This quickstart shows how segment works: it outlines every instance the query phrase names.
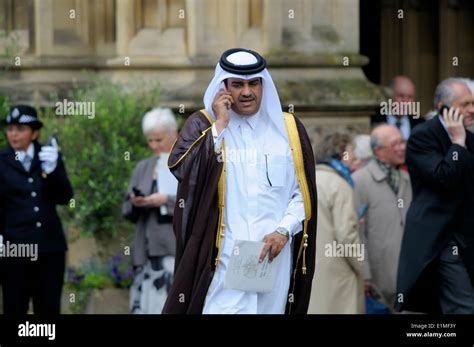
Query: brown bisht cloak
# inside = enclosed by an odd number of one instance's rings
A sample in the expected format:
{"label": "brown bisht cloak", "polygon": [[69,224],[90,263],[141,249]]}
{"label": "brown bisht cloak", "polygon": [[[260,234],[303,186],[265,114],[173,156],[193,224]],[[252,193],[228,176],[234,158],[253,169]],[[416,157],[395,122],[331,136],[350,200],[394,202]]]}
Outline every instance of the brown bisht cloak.
{"label": "brown bisht cloak", "polygon": [[[215,271],[219,250],[218,225],[223,222],[219,218],[219,208],[218,185],[222,172],[225,168],[224,161],[215,153],[211,127],[212,121],[206,111],[202,110],[192,114],[185,123],[171,152],[168,163],[170,169],[179,181],[174,214],[174,230],[177,243],[174,279],[163,310],[164,314],[198,314],[202,313],[206,295]],[[298,137],[302,154],[302,160],[299,172],[307,183],[305,209],[311,217],[306,221],[306,232],[300,232],[293,239],[293,268],[286,309],[286,313],[295,314],[306,314],[309,302],[312,280],[315,268],[316,232],[316,221],[317,203],[315,177],[315,163],[311,143],[304,127],[297,118],[289,114],[284,114],[288,126],[288,122],[293,123],[293,137]],[[304,237],[308,239],[305,247]],[[301,188],[303,182],[299,180]]]}

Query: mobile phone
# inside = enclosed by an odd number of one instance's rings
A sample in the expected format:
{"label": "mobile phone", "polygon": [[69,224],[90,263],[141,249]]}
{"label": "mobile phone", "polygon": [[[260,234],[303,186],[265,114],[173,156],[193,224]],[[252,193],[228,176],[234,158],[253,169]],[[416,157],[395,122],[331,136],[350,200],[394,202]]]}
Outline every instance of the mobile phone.
{"label": "mobile phone", "polygon": [[449,111],[450,107],[448,105],[444,104],[443,104],[440,109],[439,112],[440,115],[443,116],[445,108],[449,113]]}
{"label": "mobile phone", "polygon": [[59,145],[59,141],[58,141],[56,136],[54,135],[53,135],[49,137],[47,144],[48,146],[52,146],[53,144],[53,139],[55,140],[58,145]]}
{"label": "mobile phone", "polygon": [[[222,88],[227,94],[229,91],[228,89],[225,81],[222,81],[221,84],[223,88]],[[229,109],[233,106],[231,105],[235,102],[232,101],[230,106],[227,108]],[[233,98],[232,99],[233,101]]]}
{"label": "mobile phone", "polygon": [[133,191],[135,196],[143,197],[144,195],[141,191],[141,190],[135,187],[132,188]]}

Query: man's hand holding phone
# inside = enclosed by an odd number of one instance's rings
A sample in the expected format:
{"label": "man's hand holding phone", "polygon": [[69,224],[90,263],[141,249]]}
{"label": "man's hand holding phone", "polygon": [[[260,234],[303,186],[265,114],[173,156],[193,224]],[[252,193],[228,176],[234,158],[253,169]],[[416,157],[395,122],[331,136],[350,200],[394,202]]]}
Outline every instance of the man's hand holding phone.
{"label": "man's hand holding phone", "polygon": [[229,122],[229,111],[234,101],[230,93],[224,85],[224,89],[221,89],[216,95],[213,102],[212,107],[214,114],[216,117],[216,128],[219,135],[222,132],[224,128],[226,128]]}
{"label": "man's hand holding phone", "polygon": [[466,135],[466,131],[464,127],[463,121],[464,117],[463,115],[459,113],[459,109],[455,108],[449,108],[445,104],[441,108],[440,113],[441,113],[447,129],[452,138],[452,142],[457,144],[465,148]]}

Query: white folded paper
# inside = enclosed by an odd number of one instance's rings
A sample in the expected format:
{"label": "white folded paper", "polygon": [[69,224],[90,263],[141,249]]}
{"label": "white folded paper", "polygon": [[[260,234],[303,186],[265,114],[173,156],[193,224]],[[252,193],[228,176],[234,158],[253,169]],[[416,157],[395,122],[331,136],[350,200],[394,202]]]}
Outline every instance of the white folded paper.
{"label": "white folded paper", "polygon": [[[167,165],[169,153],[161,153],[158,161],[157,170],[157,188],[158,192],[174,196],[176,195],[178,182],[177,180],[170,171]],[[164,205],[160,206],[160,211],[162,215],[168,215],[167,207]]]}
{"label": "white folded paper", "polygon": [[235,240],[233,249],[226,273],[224,283],[224,288],[230,289],[234,289],[253,292],[271,292],[274,286],[281,257],[278,256],[270,263],[267,255],[263,262],[259,264],[259,257],[263,246],[263,242],[248,241],[242,240]]}

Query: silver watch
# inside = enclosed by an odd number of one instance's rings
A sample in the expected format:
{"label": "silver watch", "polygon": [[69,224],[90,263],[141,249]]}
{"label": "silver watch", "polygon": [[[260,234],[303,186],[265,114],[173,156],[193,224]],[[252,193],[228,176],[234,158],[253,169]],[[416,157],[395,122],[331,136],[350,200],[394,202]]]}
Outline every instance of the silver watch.
{"label": "silver watch", "polygon": [[285,228],[281,227],[277,227],[275,231],[280,234],[285,236],[289,239],[290,238],[290,234],[288,230]]}

